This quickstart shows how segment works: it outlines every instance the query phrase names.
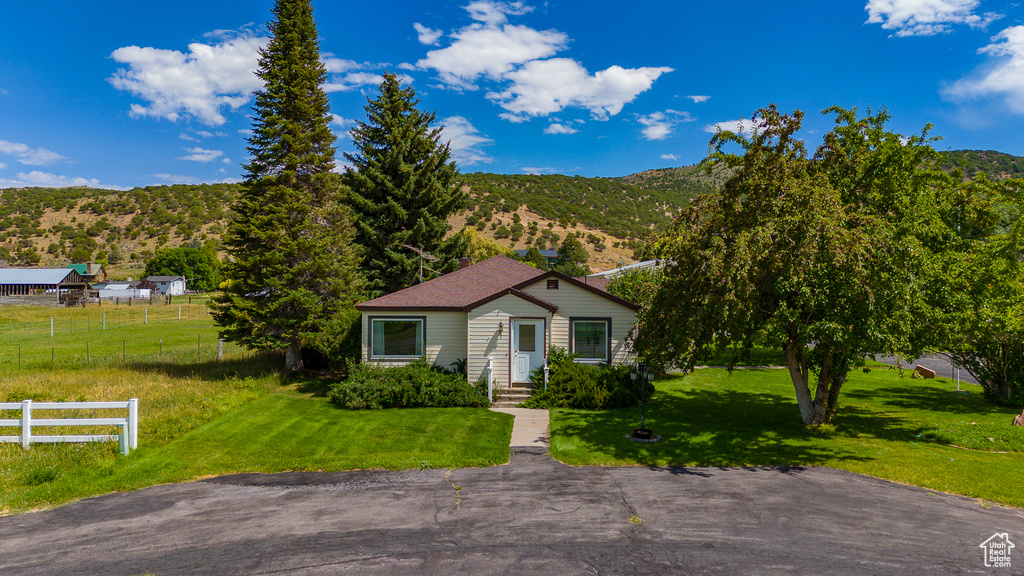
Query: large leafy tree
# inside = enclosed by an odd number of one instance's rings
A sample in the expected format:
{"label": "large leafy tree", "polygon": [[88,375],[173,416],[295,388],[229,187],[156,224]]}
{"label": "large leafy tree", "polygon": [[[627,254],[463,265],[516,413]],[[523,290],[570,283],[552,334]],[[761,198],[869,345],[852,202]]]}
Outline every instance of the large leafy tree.
{"label": "large leafy tree", "polygon": [[582,277],[593,273],[586,263],[589,258],[589,254],[584,246],[575,235],[569,234],[558,248],[556,260],[552,269],[571,277]]}
{"label": "large leafy tree", "polygon": [[350,190],[349,201],[357,217],[356,241],[363,251],[362,267],[371,295],[381,295],[407,287],[416,282],[420,272],[420,255],[411,246],[437,259],[425,263],[424,278],[456,269],[468,243],[463,234],[444,238],[449,230],[447,218],[464,207],[466,195],[456,183],[457,169],[450,157],[449,143],[443,140],[441,128],[432,126],[436,115],[419,110],[415,92],[411,87],[403,88],[394,74],[386,74],[379,88],[381,94],[366,105],[367,120],[359,122],[351,132],[356,151],[344,155],[352,165],[344,171],[344,180]]}
{"label": "large leafy tree", "polygon": [[[857,359],[876,351],[908,351],[921,280],[915,275],[913,258],[919,251],[911,220],[926,203],[920,197],[927,188],[918,173],[920,163],[912,159],[927,144],[919,137],[904,139],[879,129],[886,119],[869,115],[866,123],[845,111],[837,111],[837,129],[829,134],[813,159],[808,157],[803,142],[796,137],[803,113],[782,114],[773,106],[760,110],[751,123],[757,128],[750,137],[724,131],[713,137],[710,164],[724,163],[736,171],[719,194],[698,197],[676,220],[660,244],[661,256],[667,259],[663,280],[638,328],[635,344],[639,353],[654,362],[689,367],[734,343],[742,353],[756,344],[776,346],[784,351],[803,422],[816,425],[833,421],[842,387]],[[742,156],[725,151],[734,145],[742,149]]]}
{"label": "large leafy tree", "polygon": [[220,270],[221,264],[212,246],[204,247],[196,245],[187,245],[174,248],[161,249],[157,250],[154,256],[146,261],[144,276],[164,275],[185,276],[189,288],[198,291],[204,292],[216,289],[220,281]]}
{"label": "large leafy tree", "polygon": [[265,86],[255,96],[253,131],[248,147],[252,160],[245,166],[246,176],[233,210],[238,214],[229,227],[226,244],[231,259],[226,265],[222,296],[217,297],[214,315],[224,337],[256,349],[284,349],[289,369],[302,369],[301,347],[327,347],[326,341],[336,338],[340,319],[351,314],[351,306],[358,298],[361,285],[349,211],[339,203],[343,188],[333,171],[335,150],[327,97],[322,87],[327,74],[320,58],[318,37],[310,0],[276,0],[269,28],[273,38],[261,52],[257,74]]}
{"label": "large leafy tree", "polygon": [[983,174],[971,181],[958,184],[955,195],[948,197],[943,210],[950,240],[936,255],[930,268],[931,279],[928,284],[927,299],[932,307],[928,325],[935,347],[946,352],[951,359],[974,375],[983,388],[986,398],[995,403],[1024,405],[1024,254],[1024,181],[990,182]]}

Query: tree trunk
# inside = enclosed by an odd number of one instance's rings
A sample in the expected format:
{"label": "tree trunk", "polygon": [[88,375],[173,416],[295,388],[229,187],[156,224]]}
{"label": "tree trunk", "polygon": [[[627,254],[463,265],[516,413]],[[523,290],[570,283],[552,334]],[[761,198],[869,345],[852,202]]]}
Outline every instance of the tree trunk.
{"label": "tree trunk", "polygon": [[291,371],[299,371],[304,369],[301,351],[301,346],[297,344],[294,344],[286,349],[286,368]]}
{"label": "tree trunk", "polygon": [[787,344],[785,348],[785,353],[787,364],[794,387],[802,420],[806,424],[811,424],[814,416],[814,409],[813,402],[808,385],[808,374],[806,368],[801,366],[796,357],[796,343],[791,340]]}

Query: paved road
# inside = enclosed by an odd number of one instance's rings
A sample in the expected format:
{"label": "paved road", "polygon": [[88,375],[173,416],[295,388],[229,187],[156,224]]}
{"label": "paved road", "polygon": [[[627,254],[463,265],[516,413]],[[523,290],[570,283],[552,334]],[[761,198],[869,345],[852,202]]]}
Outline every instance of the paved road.
{"label": "paved road", "polygon": [[[1024,510],[1004,508],[830,469],[724,469],[572,467],[555,462],[545,454],[515,453],[509,465],[481,469],[237,475],[93,498],[53,510],[0,518],[0,575],[156,575],[497,574],[987,574],[1010,573],[984,568],[979,544],[997,532],[1004,532],[1024,551]],[[1013,573],[1024,571],[1024,555],[1014,551]]]}
{"label": "paved road", "polygon": [[[956,381],[957,376],[947,358],[936,355],[924,355],[919,358],[902,362],[903,366],[911,370],[918,364],[935,371],[937,376],[947,378]],[[959,369],[959,376],[961,383],[978,385],[977,380],[968,372],[964,369]],[[875,360],[892,365],[897,365],[897,359],[893,357],[877,355]]]}

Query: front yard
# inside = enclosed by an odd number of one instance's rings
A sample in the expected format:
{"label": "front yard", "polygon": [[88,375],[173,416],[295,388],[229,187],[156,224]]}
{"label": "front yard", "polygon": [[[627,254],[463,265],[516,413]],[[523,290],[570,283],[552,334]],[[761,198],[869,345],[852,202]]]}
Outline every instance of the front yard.
{"label": "front yard", "polygon": [[655,383],[658,391],[647,406],[647,425],[665,439],[659,444],[637,444],[624,436],[639,425],[639,408],[590,412],[564,409],[553,410],[551,455],[573,465],[719,466],[826,466],[1016,506],[1024,506],[1024,493],[1020,489],[1024,457],[1024,428],[1009,426],[1018,410],[992,406],[984,401],[977,386],[964,386],[968,393],[957,393],[954,381],[910,379],[910,371],[900,372],[876,366],[869,373],[853,372],[842,393],[837,424],[816,431],[801,424],[790,378],[786,370],[740,370],[704,369],[687,376],[667,376]]}

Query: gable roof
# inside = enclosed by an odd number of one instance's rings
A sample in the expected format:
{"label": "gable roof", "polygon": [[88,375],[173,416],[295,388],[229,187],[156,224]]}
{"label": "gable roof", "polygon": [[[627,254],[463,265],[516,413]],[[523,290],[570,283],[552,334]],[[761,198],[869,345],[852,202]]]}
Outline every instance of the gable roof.
{"label": "gable roof", "polygon": [[144,278],[147,280],[158,283],[163,282],[172,282],[179,279],[184,280],[183,276],[151,276]]}
{"label": "gable roof", "polygon": [[86,283],[72,268],[0,268],[0,284],[17,285],[58,285],[68,280],[72,283]]}
{"label": "gable roof", "polygon": [[462,311],[466,306],[488,298],[517,284],[544,274],[545,272],[507,257],[500,255],[439,277],[381,297],[358,304],[356,308],[360,310],[400,309],[431,310],[455,310]]}
{"label": "gable roof", "polygon": [[468,311],[507,294],[513,295],[552,311],[557,310],[557,306],[522,291],[522,288],[549,277],[555,277],[635,310],[639,306],[614,296],[595,286],[554,271],[543,271],[504,256],[499,255],[462,269],[390,294],[358,304],[356,308],[362,311],[385,310],[450,311]]}

